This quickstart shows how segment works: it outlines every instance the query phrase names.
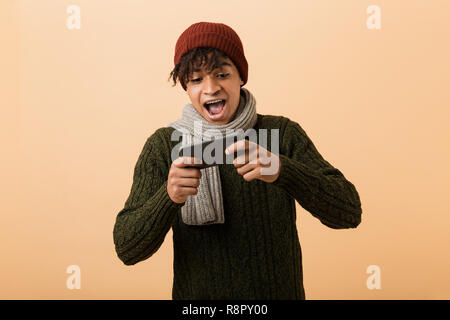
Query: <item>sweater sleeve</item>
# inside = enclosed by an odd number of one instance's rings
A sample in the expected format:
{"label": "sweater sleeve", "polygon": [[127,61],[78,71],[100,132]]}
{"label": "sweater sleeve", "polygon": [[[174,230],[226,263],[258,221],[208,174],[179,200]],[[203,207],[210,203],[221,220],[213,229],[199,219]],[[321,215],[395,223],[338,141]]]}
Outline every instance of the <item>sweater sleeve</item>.
{"label": "sweater sleeve", "polygon": [[283,189],[291,196],[305,209],[327,226],[334,229],[355,228],[360,224],[362,211],[359,195],[354,185],[346,179],[342,173],[323,158],[305,132],[298,123],[289,120],[285,128],[280,146],[280,157],[281,165],[279,177],[273,184]]}
{"label": "sweater sleeve", "polygon": [[166,235],[169,230],[178,211],[183,205],[172,201],[167,192],[167,177],[169,169],[165,160],[161,159],[162,149],[163,144],[157,130],[146,142],[135,166],[131,191],[125,203],[124,207],[117,215],[113,231],[113,236],[116,252],[121,261],[126,265],[133,265],[148,258],[156,252],[163,242]]}

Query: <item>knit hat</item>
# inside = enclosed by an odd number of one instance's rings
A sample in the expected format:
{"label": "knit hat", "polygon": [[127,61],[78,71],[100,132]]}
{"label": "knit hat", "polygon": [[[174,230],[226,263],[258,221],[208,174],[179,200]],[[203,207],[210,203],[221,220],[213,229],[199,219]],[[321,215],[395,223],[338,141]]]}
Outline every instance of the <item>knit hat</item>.
{"label": "knit hat", "polygon": [[[177,65],[184,54],[197,47],[212,47],[220,50],[230,58],[236,66],[243,81],[243,86],[247,82],[248,72],[248,64],[244,54],[244,51],[242,43],[236,32],[230,27],[222,23],[202,22],[198,22],[190,26],[181,34],[176,43],[174,61],[175,65]],[[182,80],[180,83],[185,91],[186,87]]]}

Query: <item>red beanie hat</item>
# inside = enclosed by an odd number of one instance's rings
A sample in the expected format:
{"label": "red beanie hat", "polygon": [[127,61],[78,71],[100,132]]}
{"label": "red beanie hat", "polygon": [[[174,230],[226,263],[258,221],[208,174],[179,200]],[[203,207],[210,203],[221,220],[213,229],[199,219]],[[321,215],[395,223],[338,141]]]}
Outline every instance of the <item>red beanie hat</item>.
{"label": "red beanie hat", "polygon": [[[197,47],[212,47],[220,50],[230,58],[236,66],[243,81],[243,86],[247,82],[248,72],[248,64],[244,54],[242,42],[236,32],[230,27],[222,23],[202,22],[198,22],[190,26],[181,34],[176,43],[174,62],[176,66],[184,54]],[[180,83],[185,91],[186,87],[182,80]]]}

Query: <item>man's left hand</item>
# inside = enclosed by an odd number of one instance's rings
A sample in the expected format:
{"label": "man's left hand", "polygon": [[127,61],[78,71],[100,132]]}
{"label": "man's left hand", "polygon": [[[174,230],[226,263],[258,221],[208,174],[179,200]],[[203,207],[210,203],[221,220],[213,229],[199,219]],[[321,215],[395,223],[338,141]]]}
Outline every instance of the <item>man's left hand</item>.
{"label": "man's left hand", "polygon": [[238,173],[247,181],[251,181],[255,179],[261,180],[265,182],[271,183],[277,180],[279,176],[281,168],[281,162],[278,156],[257,144],[251,141],[243,139],[234,143],[226,148],[225,153],[228,154],[233,154],[234,152],[238,152],[238,156],[234,159],[233,164],[237,170]]}

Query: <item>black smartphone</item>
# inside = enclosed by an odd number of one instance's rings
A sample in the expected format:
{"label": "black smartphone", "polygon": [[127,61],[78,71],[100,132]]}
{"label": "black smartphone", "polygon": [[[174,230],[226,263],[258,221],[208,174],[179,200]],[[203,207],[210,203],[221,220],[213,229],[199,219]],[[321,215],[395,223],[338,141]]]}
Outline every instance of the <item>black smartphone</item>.
{"label": "black smartphone", "polygon": [[185,156],[197,158],[196,162],[204,164],[201,166],[197,166],[195,167],[201,169],[220,164],[232,164],[235,157],[236,153],[227,155],[225,153],[225,149],[232,144],[243,139],[249,139],[248,136],[241,134],[231,134],[221,138],[217,138],[212,140],[208,140],[186,146],[180,148],[179,156]]}

